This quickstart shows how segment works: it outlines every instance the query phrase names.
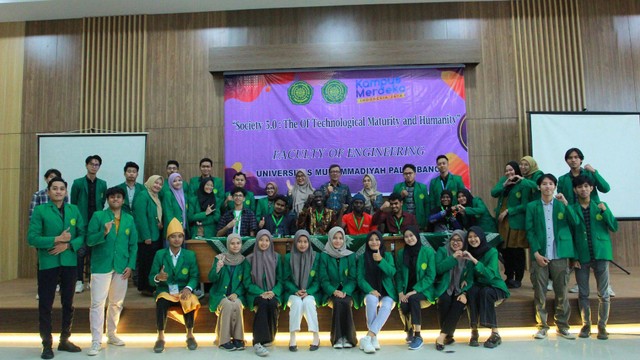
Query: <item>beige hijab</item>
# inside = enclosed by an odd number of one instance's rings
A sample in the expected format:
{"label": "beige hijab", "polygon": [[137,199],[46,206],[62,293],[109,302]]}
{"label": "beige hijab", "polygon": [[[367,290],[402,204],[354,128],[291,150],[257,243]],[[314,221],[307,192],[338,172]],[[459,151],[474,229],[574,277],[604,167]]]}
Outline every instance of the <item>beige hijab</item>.
{"label": "beige hijab", "polygon": [[162,206],[157,193],[154,193],[152,189],[154,184],[159,178],[162,183],[164,181],[161,175],[151,175],[148,179],[144,184],[144,185],[148,191],[148,193],[152,200],[156,204],[157,212],[157,217],[159,222],[162,222]]}

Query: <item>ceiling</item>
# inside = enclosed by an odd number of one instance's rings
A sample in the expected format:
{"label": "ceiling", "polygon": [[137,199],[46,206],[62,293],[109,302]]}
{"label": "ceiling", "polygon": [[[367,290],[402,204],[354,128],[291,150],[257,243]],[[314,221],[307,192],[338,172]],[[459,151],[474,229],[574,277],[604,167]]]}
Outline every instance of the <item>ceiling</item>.
{"label": "ceiling", "polygon": [[[306,7],[360,5],[385,4],[416,3],[457,2],[450,0],[296,0],[0,0],[0,22],[66,19],[92,17],[143,14],[163,14],[238,10],[256,9]],[[505,0],[471,0],[475,1],[507,1]]]}

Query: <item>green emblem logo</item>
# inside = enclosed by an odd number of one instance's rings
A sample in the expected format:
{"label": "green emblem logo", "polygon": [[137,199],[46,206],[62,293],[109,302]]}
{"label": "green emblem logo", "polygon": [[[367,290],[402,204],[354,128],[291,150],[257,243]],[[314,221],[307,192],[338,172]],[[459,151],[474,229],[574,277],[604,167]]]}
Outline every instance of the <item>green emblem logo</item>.
{"label": "green emblem logo", "polygon": [[563,220],[564,218],[564,213],[560,212],[559,214],[558,212],[558,220]]}
{"label": "green emblem logo", "polygon": [[453,190],[452,193],[453,196],[455,197],[457,193],[457,191],[455,190]]}
{"label": "green emblem logo", "polygon": [[427,263],[422,263],[421,265],[421,269],[424,270],[428,269],[427,268]]}
{"label": "green emblem logo", "polygon": [[216,194],[218,193],[218,190],[217,189],[213,189],[213,193]]}
{"label": "green emblem logo", "polygon": [[75,226],[77,221],[75,220],[77,219],[73,218],[70,220],[70,225],[73,226]]}
{"label": "green emblem logo", "polygon": [[250,200],[245,200],[245,204],[248,205],[250,205]]}
{"label": "green emblem logo", "polygon": [[241,273],[238,277],[240,281],[241,280],[242,280],[243,277]]}
{"label": "green emblem logo", "polygon": [[598,221],[602,221],[603,220],[603,216],[601,214],[597,214],[596,216],[596,220]]}
{"label": "green emblem logo", "polygon": [[516,192],[516,198],[520,199],[522,195],[521,192]]}
{"label": "green emblem logo", "polygon": [[183,275],[187,275],[189,272],[188,268],[183,268],[181,271]]}
{"label": "green emblem logo", "polygon": [[125,231],[125,233],[127,236],[130,235],[130,229],[127,228]]}
{"label": "green emblem logo", "polygon": [[303,105],[308,104],[311,100],[313,96],[313,89],[307,82],[303,81],[295,81],[288,89],[288,96],[291,103],[295,105]]}
{"label": "green emblem logo", "polygon": [[348,276],[348,269],[345,269],[344,272],[345,276]]}
{"label": "green emblem logo", "polygon": [[425,198],[424,194],[420,194],[419,197],[420,199],[424,199]]}
{"label": "green emblem logo", "polygon": [[346,99],[347,91],[347,86],[343,82],[334,79],[327,82],[322,88],[322,94],[323,98],[327,103],[332,104],[337,104],[341,103]]}
{"label": "green emblem logo", "polygon": [[313,276],[311,277],[315,276],[315,270],[311,270],[310,272],[310,276]]}

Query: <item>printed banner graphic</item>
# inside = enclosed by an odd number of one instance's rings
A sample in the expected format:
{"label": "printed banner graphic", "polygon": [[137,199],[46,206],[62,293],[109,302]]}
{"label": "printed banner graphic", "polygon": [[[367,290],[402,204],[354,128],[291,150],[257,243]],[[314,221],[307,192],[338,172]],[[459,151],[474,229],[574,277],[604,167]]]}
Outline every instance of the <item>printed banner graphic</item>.
{"label": "printed banner graphic", "polygon": [[298,72],[225,76],[225,181],[227,190],[233,187],[232,177],[239,170],[247,174],[247,189],[262,196],[266,182],[273,181],[278,185],[280,193],[286,193],[286,180],[295,183],[295,170],[306,169],[315,189],[329,181],[328,168],[331,164],[339,164],[343,170],[341,181],[347,184],[354,193],[362,189],[362,180],[365,174],[373,174],[378,182],[378,190],[384,193],[392,191],[394,184],[403,181],[402,168],[404,164],[411,163],[417,166],[417,181],[425,183],[437,175],[436,157],[441,154],[448,155],[451,172],[462,176],[466,187],[470,185],[465,117],[466,113],[463,68],[425,68],[409,69]]}

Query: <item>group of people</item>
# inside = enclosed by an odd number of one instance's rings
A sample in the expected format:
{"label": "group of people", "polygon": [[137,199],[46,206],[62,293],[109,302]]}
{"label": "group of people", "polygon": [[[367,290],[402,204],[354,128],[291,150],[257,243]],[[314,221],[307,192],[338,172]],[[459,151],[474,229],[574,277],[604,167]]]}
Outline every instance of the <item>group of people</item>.
{"label": "group of people", "polygon": [[[355,194],[342,182],[340,165],[329,166],[329,182],[314,190],[305,169],[295,170],[295,184],[288,181],[286,194],[280,194],[276,183],[268,182],[261,200],[245,188],[247,176],[239,171],[233,177],[233,189],[225,194],[222,179],[212,176],[213,160],[205,158],[200,161],[200,174],[187,182],[181,177],[177,160],[167,162],[167,180],[152,174],[143,185],[136,183],[139,166],[129,161],[124,168],[125,183],[110,188],[96,175],[103,161],[97,154],[86,158],[87,175],[73,182],[70,205],[67,200],[67,184],[55,168],[46,173],[47,188],[33,194],[28,241],[38,252],[38,290],[43,359],[53,358],[50,317],[57,284],[61,293],[63,320],[59,351],[81,351],[69,341],[74,293],[84,290],[85,259],[90,257],[92,347],[87,354],[96,356],[102,348],[104,309],[107,300],[107,343],[124,346],[117,334],[117,325],[129,278],[136,272],[138,289],[143,295],[156,297],[158,338],[153,351],[164,351],[164,329],[168,311],[180,312],[187,330],[187,348],[198,348],[193,335],[194,312],[199,308],[198,293],[199,275],[194,253],[185,248],[185,238],[227,237],[227,252],[217,255],[210,272],[210,310],[218,314],[216,332],[220,347],[229,350],[243,349],[242,308],[255,309],[254,346],[257,355],[268,355],[267,347],[274,340],[280,306],[290,308],[290,350],[297,351],[295,335],[304,316],[314,337],[309,350],[319,348],[316,306],[329,305],[333,310],[331,341],[334,348],[349,348],[357,344],[351,309],[366,305],[368,332],[360,341],[360,348],[369,354],[380,347],[376,337],[394,306],[398,303],[410,350],[422,347],[420,309],[437,302],[442,332],[436,341],[438,351],[454,341],[452,336],[459,318],[466,307],[472,328],[470,345],[479,346],[477,324],[493,329],[483,346],[491,348],[500,344],[494,305],[509,297],[509,288],[520,288],[526,263],[525,248],[531,249],[531,272],[538,325],[537,339],[547,337],[545,294],[548,282],[555,292],[557,334],[572,339],[568,324],[569,309],[566,295],[570,270],[575,268],[583,323],[580,337],[590,336],[589,289],[589,268],[595,269],[599,300],[598,338],[605,339],[609,306],[608,261],[613,259],[609,231],[617,231],[617,222],[605,203],[599,201],[597,190],[607,192],[610,186],[591,165],[582,166],[583,154],[576,148],[568,150],[565,159],[571,170],[558,179],[539,170],[531,156],[507,163],[504,175],[490,192],[498,201],[495,220],[481,198],[472,195],[459,176],[449,172],[447,156],[441,155],[435,159],[439,173],[427,186],[416,181],[416,166],[407,163],[403,168],[403,180],[385,200],[372,173],[363,177],[363,189]],[[436,251],[420,241],[420,231],[453,232],[448,242]],[[358,260],[347,247],[347,235],[366,234],[366,251]],[[499,276],[498,251],[487,243],[485,233],[499,232],[506,279]],[[395,256],[385,248],[382,234],[402,236],[406,244]],[[274,251],[272,238],[295,237],[291,252],[283,257]],[[323,254],[313,253],[309,237],[326,234],[328,238]],[[240,252],[243,236],[256,237],[254,252],[245,258]]]}

